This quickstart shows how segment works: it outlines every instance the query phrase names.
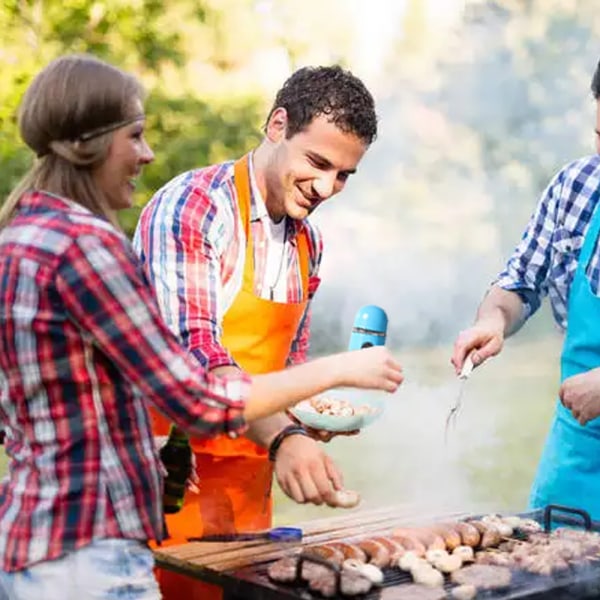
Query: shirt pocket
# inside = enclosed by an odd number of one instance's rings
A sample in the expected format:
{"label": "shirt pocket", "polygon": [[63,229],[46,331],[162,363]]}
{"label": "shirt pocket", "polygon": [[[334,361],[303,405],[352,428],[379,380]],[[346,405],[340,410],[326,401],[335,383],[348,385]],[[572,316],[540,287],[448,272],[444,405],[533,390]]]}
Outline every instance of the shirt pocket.
{"label": "shirt pocket", "polygon": [[556,286],[570,285],[577,267],[577,261],[583,244],[584,236],[573,231],[565,227],[561,227],[556,229],[552,238],[552,251],[549,278]]}

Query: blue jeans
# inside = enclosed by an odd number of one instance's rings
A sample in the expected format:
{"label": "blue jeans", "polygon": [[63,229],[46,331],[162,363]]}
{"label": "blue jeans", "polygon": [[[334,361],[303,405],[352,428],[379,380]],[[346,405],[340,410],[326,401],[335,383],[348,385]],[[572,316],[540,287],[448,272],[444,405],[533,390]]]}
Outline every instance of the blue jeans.
{"label": "blue jeans", "polygon": [[95,541],[79,550],[70,553],[58,559],[37,564],[28,569],[12,573],[0,571],[0,600],[160,600],[161,595],[153,573],[154,560],[151,550],[138,541],[122,539],[106,539]]}

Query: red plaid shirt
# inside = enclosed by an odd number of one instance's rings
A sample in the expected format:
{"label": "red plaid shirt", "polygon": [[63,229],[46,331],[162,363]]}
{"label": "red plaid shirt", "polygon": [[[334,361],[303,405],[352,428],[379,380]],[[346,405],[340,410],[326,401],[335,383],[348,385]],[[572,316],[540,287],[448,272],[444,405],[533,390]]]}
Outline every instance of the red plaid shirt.
{"label": "red plaid shirt", "polygon": [[181,427],[197,435],[244,432],[243,400],[248,390],[248,378],[242,375],[226,380],[202,373],[197,362],[182,350],[159,316],[159,310],[129,241],[105,221],[76,204],[44,193],[29,193],[23,196],[14,219],[0,234],[0,422],[6,433],[6,449],[10,459],[9,477],[0,484],[0,554],[4,571],[20,570],[40,561],[52,559],[102,537],[120,537],[144,540],[162,537],[161,482],[144,396]]}
{"label": "red plaid shirt", "polygon": [[[133,242],[154,288],[165,321],[186,347],[209,369],[225,365],[235,365],[235,361],[221,344],[223,318],[241,287],[245,260],[245,233],[240,217],[236,192],[233,179],[234,162],[227,162],[184,173],[171,181],[155,194],[142,213]],[[307,232],[310,259],[308,296],[311,300],[320,282],[318,275],[322,253],[322,239],[318,231],[308,220],[296,221],[288,219],[283,274],[286,279],[287,303],[302,302],[303,294],[297,247],[297,235],[301,227]],[[268,216],[263,201],[257,201],[257,189],[252,185],[251,208],[251,229],[254,245],[255,273],[255,294],[260,295],[265,282],[266,260],[269,241],[266,230]],[[310,309],[309,304],[291,347],[288,363],[297,364],[305,361],[309,343]]]}

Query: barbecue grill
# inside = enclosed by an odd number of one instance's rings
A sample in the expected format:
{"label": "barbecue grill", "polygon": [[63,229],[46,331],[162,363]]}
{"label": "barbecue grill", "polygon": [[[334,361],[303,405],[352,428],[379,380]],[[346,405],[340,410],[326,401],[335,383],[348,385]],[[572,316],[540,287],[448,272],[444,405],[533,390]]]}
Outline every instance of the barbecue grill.
{"label": "barbecue grill", "polygon": [[[219,585],[223,588],[225,600],[283,600],[293,598],[305,600],[320,600],[323,596],[309,590],[300,579],[297,584],[281,584],[271,581],[267,575],[268,565],[298,548],[298,543],[291,544],[256,541],[255,542],[201,543],[161,549],[156,552],[156,561],[159,566]],[[573,564],[569,570],[550,575],[539,575],[511,569],[513,576],[509,587],[498,590],[479,591],[476,599],[495,600],[527,599],[531,600],[600,598],[600,556],[596,560]],[[398,508],[356,513],[352,516],[311,522],[301,525],[305,533],[304,546],[330,541],[377,535],[396,526],[416,521],[406,516],[406,510],[398,512]],[[600,522],[592,521],[586,512],[565,507],[548,507],[544,509],[518,514],[519,516],[536,520],[548,531],[557,526],[575,527],[600,532]],[[385,579],[382,587],[374,588],[368,594],[356,597],[362,600],[379,600],[383,588],[394,588],[386,591],[386,598],[402,600],[402,587],[413,582],[411,575],[396,568],[383,569]],[[419,519],[424,524],[440,520],[440,516],[426,521]],[[458,518],[479,518],[473,515],[460,514]],[[454,585],[446,581],[445,588],[448,592]],[[339,593],[335,598],[347,598]]]}

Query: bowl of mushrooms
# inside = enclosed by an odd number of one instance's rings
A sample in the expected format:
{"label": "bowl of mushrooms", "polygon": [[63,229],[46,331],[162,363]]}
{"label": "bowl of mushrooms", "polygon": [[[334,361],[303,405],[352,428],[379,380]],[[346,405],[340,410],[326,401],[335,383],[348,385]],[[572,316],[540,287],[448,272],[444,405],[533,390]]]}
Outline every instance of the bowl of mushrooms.
{"label": "bowl of mushrooms", "polygon": [[384,405],[383,396],[375,392],[366,392],[362,390],[354,390],[339,388],[300,402],[289,410],[299,422],[307,426],[316,429],[334,432],[348,432],[361,429],[375,421],[383,413]]}

